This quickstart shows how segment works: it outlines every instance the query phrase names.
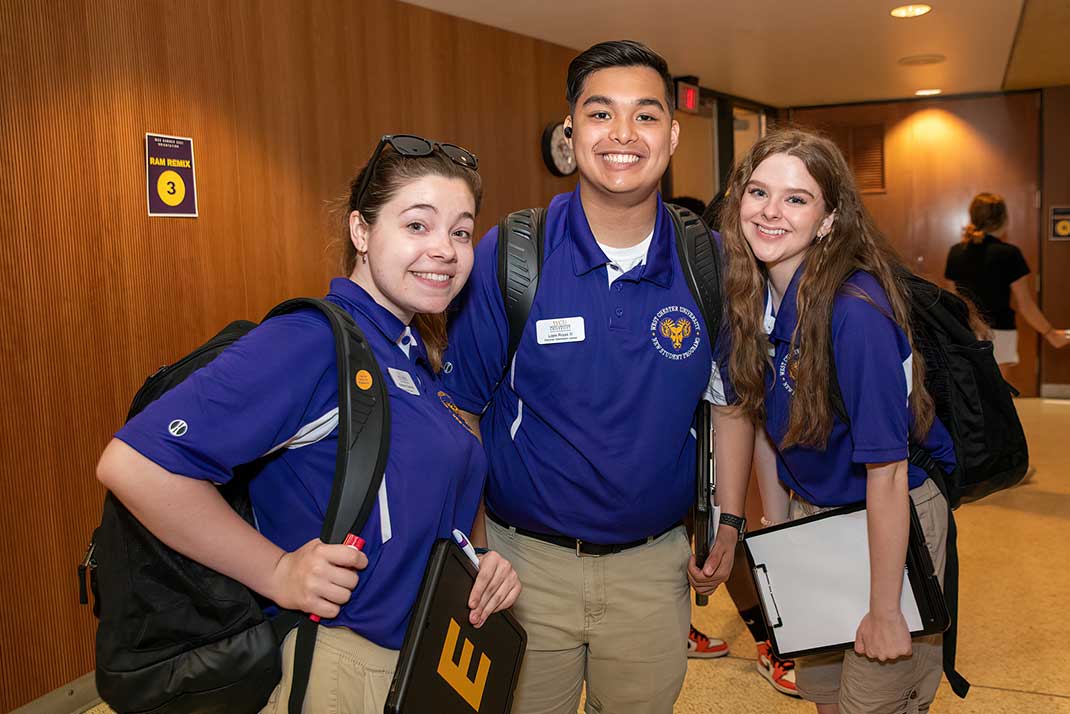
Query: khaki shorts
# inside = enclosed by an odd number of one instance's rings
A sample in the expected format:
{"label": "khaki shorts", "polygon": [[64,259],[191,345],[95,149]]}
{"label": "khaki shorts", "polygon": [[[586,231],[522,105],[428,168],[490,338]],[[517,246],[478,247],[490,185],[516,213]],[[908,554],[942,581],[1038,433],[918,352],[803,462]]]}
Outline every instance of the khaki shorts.
{"label": "khaki shorts", "polygon": [[[304,711],[316,714],[382,714],[400,652],[380,647],[345,627],[319,627],[310,676],[304,702]],[[285,638],[282,651],[283,675],[261,714],[287,714],[293,668],[294,650],[297,632],[295,628]]]}
{"label": "khaki shorts", "polygon": [[[819,704],[839,704],[840,714],[911,714],[928,711],[942,677],[942,635],[913,638],[912,655],[887,662],[868,659],[850,649],[844,652],[799,658],[796,663],[797,690],[804,699]],[[943,585],[948,517],[947,503],[934,482],[930,479],[909,492],[915,505],[937,576]],[[795,519],[826,510],[803,501],[793,494],[788,517]]]}
{"label": "khaki shorts", "polygon": [[687,670],[686,649],[690,612],[686,569],[691,550],[682,525],[651,542],[614,554],[598,557],[578,557],[573,550],[520,535],[487,519],[489,546],[511,562],[524,587],[512,611],[528,632],[527,649],[514,700],[513,714],[576,714],[585,679],[587,686],[586,711],[590,714],[671,714]]}

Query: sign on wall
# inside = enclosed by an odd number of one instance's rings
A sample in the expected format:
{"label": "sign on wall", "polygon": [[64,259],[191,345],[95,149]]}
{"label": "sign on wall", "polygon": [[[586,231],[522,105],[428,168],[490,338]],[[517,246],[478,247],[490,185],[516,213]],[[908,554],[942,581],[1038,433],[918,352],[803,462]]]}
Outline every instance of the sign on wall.
{"label": "sign on wall", "polygon": [[184,217],[198,217],[197,207],[194,164],[193,143],[191,138],[145,133],[148,215],[153,216]]}
{"label": "sign on wall", "polygon": [[1063,206],[1059,207],[1053,206],[1051,209],[1051,223],[1050,240],[1061,240],[1070,241],[1070,207]]}

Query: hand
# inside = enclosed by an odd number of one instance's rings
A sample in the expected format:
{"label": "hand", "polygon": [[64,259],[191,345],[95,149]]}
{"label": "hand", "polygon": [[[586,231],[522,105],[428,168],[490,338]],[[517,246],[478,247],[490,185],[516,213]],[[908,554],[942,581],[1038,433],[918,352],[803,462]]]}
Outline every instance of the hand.
{"label": "hand", "polygon": [[480,568],[469,597],[470,621],[477,629],[483,625],[490,614],[511,607],[516,601],[522,588],[519,578],[512,565],[497,552],[491,551],[480,557]]}
{"label": "hand", "polygon": [[327,545],[317,538],[310,541],[297,550],[285,554],[278,562],[272,575],[272,591],[267,595],[282,608],[296,610],[316,615],[322,618],[335,618],[339,613],[342,605],[348,602],[359,580],[357,571],[368,567],[367,555],[351,547],[339,544]]}
{"label": "hand", "polygon": [[1045,338],[1052,347],[1059,349],[1070,343],[1070,330],[1052,328],[1045,334]]}
{"label": "hand", "polygon": [[870,610],[863,618],[856,632],[855,653],[883,662],[911,655],[912,651],[911,636],[904,617],[900,611],[879,615]]}
{"label": "hand", "polygon": [[690,558],[688,566],[688,578],[692,587],[699,595],[708,595],[714,592],[718,586],[728,578],[733,566],[736,543],[738,539],[738,533],[735,528],[723,525],[718,528],[718,533],[713,547],[701,571],[697,566],[694,554]]}

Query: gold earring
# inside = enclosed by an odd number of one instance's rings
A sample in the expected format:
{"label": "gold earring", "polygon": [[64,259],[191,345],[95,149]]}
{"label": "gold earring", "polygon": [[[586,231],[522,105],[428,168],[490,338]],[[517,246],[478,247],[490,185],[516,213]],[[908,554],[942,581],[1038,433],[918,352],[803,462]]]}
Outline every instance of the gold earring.
{"label": "gold earring", "polygon": [[360,251],[358,250],[357,252],[360,257],[362,265],[367,263],[367,251]]}

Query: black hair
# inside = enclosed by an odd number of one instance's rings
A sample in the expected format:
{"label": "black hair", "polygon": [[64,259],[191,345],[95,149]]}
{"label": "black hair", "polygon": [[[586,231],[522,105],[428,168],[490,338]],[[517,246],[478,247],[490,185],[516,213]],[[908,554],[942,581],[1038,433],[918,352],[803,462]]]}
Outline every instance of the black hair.
{"label": "black hair", "polygon": [[617,40],[599,43],[587,49],[570,62],[567,77],[566,96],[569,106],[570,113],[574,111],[576,103],[582,93],[587,78],[596,71],[617,67],[648,67],[658,73],[664,84],[667,111],[672,115],[675,108],[675,93],[674,84],[665,59],[644,44],[631,40]]}

